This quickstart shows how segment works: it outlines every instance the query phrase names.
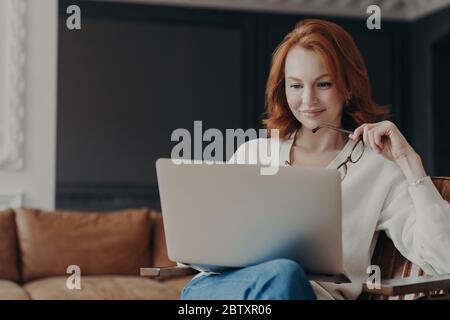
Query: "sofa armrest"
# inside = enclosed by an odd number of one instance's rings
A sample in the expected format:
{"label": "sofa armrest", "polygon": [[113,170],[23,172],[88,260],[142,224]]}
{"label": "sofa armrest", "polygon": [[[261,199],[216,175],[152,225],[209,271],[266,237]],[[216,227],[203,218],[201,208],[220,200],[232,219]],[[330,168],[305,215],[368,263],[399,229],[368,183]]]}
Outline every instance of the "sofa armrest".
{"label": "sofa armrest", "polygon": [[373,289],[368,288],[367,284],[363,284],[363,292],[368,293],[379,295],[388,296],[394,296],[415,293],[421,292],[428,293],[433,291],[444,290],[450,290],[450,274],[445,274],[443,275],[439,275],[415,277],[392,279],[385,280],[381,282],[381,287],[378,289],[375,288]]}
{"label": "sofa armrest", "polygon": [[187,266],[173,266],[169,267],[162,267],[144,268],[140,268],[140,276],[157,277],[170,278],[191,275],[197,274],[199,271],[194,269]]}

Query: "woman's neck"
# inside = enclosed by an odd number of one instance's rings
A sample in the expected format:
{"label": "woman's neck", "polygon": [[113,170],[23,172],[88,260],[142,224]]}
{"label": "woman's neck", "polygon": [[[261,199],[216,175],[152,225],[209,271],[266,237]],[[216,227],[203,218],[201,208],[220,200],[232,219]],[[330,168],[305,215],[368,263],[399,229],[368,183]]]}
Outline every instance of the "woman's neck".
{"label": "woman's neck", "polygon": [[344,147],[348,140],[348,136],[344,133],[339,132],[332,129],[326,128],[322,128],[314,133],[309,129],[302,126],[298,131],[295,138],[294,145],[312,153],[320,153],[337,150],[340,150]]}

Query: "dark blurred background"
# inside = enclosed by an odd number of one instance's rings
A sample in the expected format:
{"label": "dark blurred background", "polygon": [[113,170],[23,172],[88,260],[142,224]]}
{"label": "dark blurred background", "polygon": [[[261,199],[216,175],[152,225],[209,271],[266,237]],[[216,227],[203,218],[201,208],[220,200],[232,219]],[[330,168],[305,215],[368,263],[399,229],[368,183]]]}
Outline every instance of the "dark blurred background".
{"label": "dark blurred background", "polygon": [[[450,70],[450,8],[446,5],[414,18],[391,17],[383,20],[381,30],[369,30],[366,26],[367,15],[354,16],[334,15],[334,7],[324,5],[319,14],[273,10],[255,10],[108,1],[72,1],[60,0],[59,16],[57,166],[57,188],[56,207],[62,209],[104,210],[144,206],[160,208],[154,163],[157,158],[169,157],[175,142],[170,141],[172,130],[185,128],[192,132],[194,120],[203,120],[203,131],[209,128],[256,128],[260,128],[264,104],[264,90],[273,50],[298,21],[307,18],[321,18],[337,22],[352,35],[363,55],[368,69],[374,98],[377,103],[391,106],[393,120],[422,158],[428,174],[450,176],[449,118],[448,90]],[[75,3],[82,9],[82,30],[74,32],[66,28],[66,7]]]}

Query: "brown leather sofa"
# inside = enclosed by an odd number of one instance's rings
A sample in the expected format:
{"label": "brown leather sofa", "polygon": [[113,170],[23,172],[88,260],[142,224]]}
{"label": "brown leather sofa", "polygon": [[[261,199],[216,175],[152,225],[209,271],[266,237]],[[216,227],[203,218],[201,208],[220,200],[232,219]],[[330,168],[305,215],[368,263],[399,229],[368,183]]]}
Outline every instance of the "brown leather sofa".
{"label": "brown leather sofa", "polygon": [[[166,279],[151,279],[140,276],[140,267],[163,266],[175,265],[167,256],[161,216],[158,212],[147,209],[128,210],[106,213],[58,212],[48,212],[31,209],[19,209],[0,212],[0,299],[163,299],[178,299],[180,291],[193,276],[173,277]],[[74,271],[66,269],[71,265],[79,266],[81,277],[81,289],[68,289],[74,285]]]}

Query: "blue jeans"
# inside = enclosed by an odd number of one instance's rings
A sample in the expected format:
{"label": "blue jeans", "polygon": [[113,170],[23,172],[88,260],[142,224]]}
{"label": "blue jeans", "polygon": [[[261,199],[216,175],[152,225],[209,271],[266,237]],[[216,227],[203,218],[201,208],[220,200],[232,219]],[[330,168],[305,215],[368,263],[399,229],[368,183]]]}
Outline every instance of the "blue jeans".
{"label": "blue jeans", "polygon": [[219,274],[203,275],[191,280],[182,291],[180,298],[184,300],[294,300],[315,300],[316,296],[302,268],[294,261],[286,259],[276,259],[256,265],[224,272]]}

